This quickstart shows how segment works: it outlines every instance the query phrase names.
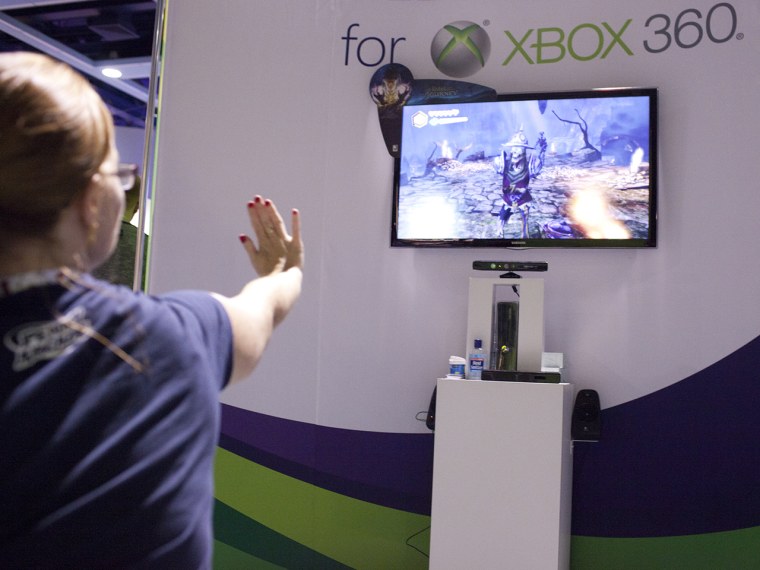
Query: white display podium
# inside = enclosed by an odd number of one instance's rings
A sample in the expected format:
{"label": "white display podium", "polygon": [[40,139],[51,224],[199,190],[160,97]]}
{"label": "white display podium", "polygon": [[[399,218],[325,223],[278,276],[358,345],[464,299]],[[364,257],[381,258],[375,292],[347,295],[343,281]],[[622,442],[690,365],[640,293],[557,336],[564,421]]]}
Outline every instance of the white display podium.
{"label": "white display podium", "polygon": [[523,570],[565,569],[569,567],[572,478],[571,422],[573,391],[571,384],[503,382],[451,379],[439,379],[437,385],[430,553],[431,570],[473,568],[481,570],[513,568]]}

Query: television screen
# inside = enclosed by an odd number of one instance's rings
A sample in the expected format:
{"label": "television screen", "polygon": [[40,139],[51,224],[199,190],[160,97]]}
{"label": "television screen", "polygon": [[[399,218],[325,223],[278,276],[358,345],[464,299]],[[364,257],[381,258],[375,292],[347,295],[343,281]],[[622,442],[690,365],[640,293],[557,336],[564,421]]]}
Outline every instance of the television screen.
{"label": "television screen", "polygon": [[441,247],[656,247],[657,195],[657,92],[656,88],[619,88],[571,92],[500,95],[494,101],[409,105],[403,108],[399,157],[395,161],[392,246]]}

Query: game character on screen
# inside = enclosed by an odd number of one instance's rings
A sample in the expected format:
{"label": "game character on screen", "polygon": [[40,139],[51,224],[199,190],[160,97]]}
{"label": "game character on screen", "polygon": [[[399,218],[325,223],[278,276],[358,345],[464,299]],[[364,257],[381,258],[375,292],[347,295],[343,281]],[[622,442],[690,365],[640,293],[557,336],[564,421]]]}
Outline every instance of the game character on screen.
{"label": "game character on screen", "polygon": [[[533,198],[529,190],[530,180],[536,176],[542,166],[543,153],[532,154],[528,156],[528,150],[537,150],[529,145],[528,140],[521,128],[504,146],[510,149],[502,151],[501,166],[500,170],[503,176],[502,181],[502,192],[503,204],[499,213],[500,227],[500,235],[503,235],[505,226],[512,215],[518,213],[521,217],[522,224],[521,237],[528,238],[528,221],[530,208]],[[543,140],[542,150],[546,148],[546,142],[542,135],[539,141]]]}

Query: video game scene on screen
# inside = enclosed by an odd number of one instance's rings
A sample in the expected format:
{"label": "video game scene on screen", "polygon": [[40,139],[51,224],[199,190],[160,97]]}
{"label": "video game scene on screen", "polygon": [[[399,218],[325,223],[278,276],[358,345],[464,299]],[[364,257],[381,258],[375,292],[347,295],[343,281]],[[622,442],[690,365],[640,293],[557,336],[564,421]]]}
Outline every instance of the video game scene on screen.
{"label": "video game scene on screen", "polygon": [[398,187],[398,237],[411,239],[552,238],[632,239],[646,238],[649,230],[650,168],[649,100],[644,97],[508,101],[405,107]]}

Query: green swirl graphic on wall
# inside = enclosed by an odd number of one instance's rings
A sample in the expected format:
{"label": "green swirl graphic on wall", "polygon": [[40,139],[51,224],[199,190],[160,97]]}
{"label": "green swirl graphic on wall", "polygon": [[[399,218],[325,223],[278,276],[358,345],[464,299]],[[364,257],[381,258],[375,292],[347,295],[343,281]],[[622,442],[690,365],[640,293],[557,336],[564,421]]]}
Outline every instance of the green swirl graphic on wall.
{"label": "green swirl graphic on wall", "polygon": [[490,38],[484,29],[479,25],[469,21],[457,21],[444,26],[434,37],[431,44],[431,56],[436,67],[440,71],[450,77],[461,78],[472,75],[484,67],[490,55],[491,47]]}

